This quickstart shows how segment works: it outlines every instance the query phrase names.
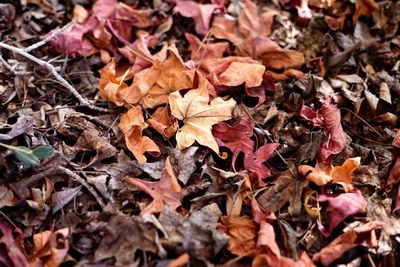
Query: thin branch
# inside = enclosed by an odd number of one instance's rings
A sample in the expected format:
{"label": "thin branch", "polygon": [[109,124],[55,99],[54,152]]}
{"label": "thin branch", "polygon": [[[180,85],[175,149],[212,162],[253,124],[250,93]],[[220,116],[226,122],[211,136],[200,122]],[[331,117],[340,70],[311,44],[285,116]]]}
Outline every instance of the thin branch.
{"label": "thin branch", "polygon": [[60,29],[56,31],[55,31],[44,39],[43,40],[23,49],[24,52],[29,52],[38,48],[44,45],[56,37],[63,32],[72,25],[76,23],[76,22],[77,21],[73,20],[67,24]]}
{"label": "thin branch", "polygon": [[101,207],[102,208],[106,207],[105,206],[105,204],[103,200],[99,195],[93,188],[93,187],[89,185],[87,181],[81,177],[70,170],[64,167],[60,166],[58,166],[58,169],[85,187],[96,200]]}
{"label": "thin branch", "polygon": [[0,48],[3,48],[18,54],[43,67],[53,74],[54,77],[72,94],[78,99],[81,104],[86,106],[90,108],[91,109],[96,110],[102,112],[109,112],[109,110],[105,108],[98,107],[92,104],[86,99],[80,95],[78,91],[70,84],[56,71],[55,67],[47,62],[36,57],[30,54],[24,50],[24,49],[12,46],[2,42],[0,42]]}

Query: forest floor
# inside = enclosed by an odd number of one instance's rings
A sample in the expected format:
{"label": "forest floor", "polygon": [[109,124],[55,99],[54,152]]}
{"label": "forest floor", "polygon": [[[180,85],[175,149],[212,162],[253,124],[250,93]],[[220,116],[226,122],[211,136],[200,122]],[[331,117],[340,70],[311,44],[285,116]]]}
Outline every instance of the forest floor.
{"label": "forest floor", "polygon": [[400,187],[400,122],[400,1],[358,0],[275,0],[271,1],[229,0],[128,0],[124,1],[110,0],[14,0],[0,2],[0,266],[254,266],[400,266]]}

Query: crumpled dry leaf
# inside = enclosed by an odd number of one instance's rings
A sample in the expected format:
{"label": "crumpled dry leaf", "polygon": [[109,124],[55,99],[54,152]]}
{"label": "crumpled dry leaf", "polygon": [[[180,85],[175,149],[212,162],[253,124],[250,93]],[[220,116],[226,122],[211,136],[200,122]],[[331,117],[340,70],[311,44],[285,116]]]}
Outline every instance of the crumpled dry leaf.
{"label": "crumpled dry leaf", "polygon": [[213,126],[212,131],[213,136],[215,137],[219,146],[224,146],[230,149],[233,154],[232,159],[232,168],[234,168],[237,158],[242,151],[245,156],[254,153],[254,142],[250,138],[253,133],[254,122],[248,117],[243,117],[236,125],[232,126],[224,122],[221,122]]}
{"label": "crumpled dry leaf", "polygon": [[18,228],[13,229],[6,223],[0,220],[0,233],[1,231],[0,244],[3,244],[0,248],[0,263],[5,266],[12,266],[16,267],[23,266],[29,266],[29,263],[25,255],[23,243],[23,232]]}
{"label": "crumpled dry leaf", "polygon": [[169,107],[158,107],[156,110],[150,117],[146,122],[153,128],[168,139],[175,135],[176,132],[178,128],[178,123],[177,121],[171,114]]}
{"label": "crumpled dry leaf", "polygon": [[257,231],[257,226],[255,222],[251,219],[244,217],[221,216],[221,221],[222,225],[221,230],[230,237],[227,249],[234,254],[239,256],[243,256],[256,249],[255,239]]}
{"label": "crumpled dry leaf", "polygon": [[319,155],[320,159],[324,162],[328,162],[332,156],[340,153],[344,149],[347,142],[347,138],[346,134],[343,129],[341,123],[341,117],[340,110],[328,99],[323,103],[321,108],[317,111],[314,110],[304,105],[303,106],[300,112],[301,116],[311,121],[316,125],[319,125],[325,127],[325,131],[328,138],[321,146],[319,151]]}
{"label": "crumpled dry leaf", "polygon": [[204,60],[203,59],[200,69],[205,75],[210,82],[215,86],[236,86],[240,85],[244,83],[246,87],[254,87],[258,86],[262,83],[265,70],[265,67],[257,61],[247,57],[235,57],[231,56],[233,57],[215,58]]}
{"label": "crumpled dry leaf", "polygon": [[337,259],[341,257],[345,252],[356,246],[361,245],[367,247],[373,248],[377,246],[376,234],[375,230],[381,228],[384,223],[380,222],[372,221],[363,225],[351,228],[346,232],[341,235],[334,240],[327,246],[313,256],[313,262],[321,262],[324,266],[328,266]]}
{"label": "crumpled dry leaf", "polygon": [[228,50],[229,48],[229,43],[225,42],[209,43],[202,43],[196,36],[189,33],[185,33],[186,38],[189,43],[191,52],[191,59],[195,61],[196,63],[200,63],[204,60],[212,58],[220,58],[223,56],[224,52]]}
{"label": "crumpled dry leaf", "polygon": [[261,147],[256,151],[253,153],[246,155],[244,161],[244,168],[249,171],[254,172],[258,175],[263,178],[267,178],[271,175],[270,170],[263,164],[272,154],[279,145],[280,144],[274,143],[269,143],[271,144],[266,144]]}
{"label": "crumpled dry leaf", "polygon": [[181,181],[185,186],[191,176],[196,170],[197,168],[196,163],[196,159],[195,155],[199,148],[194,146],[192,146],[184,150],[180,150],[179,148],[176,148],[170,152],[170,159],[172,166],[174,170],[177,175],[177,179]]}
{"label": "crumpled dry leaf", "polygon": [[17,198],[15,197],[13,192],[4,185],[1,185],[0,188],[0,208],[2,208],[6,206],[12,206],[17,203]]}
{"label": "crumpled dry leaf", "polygon": [[167,206],[165,206],[160,215],[159,220],[168,235],[161,239],[161,241],[167,250],[172,250],[179,254],[188,253],[192,256],[207,259],[211,259],[220,252],[223,247],[227,244],[229,240],[226,236],[221,234],[216,228],[219,219],[222,214],[216,203],[208,205],[190,215],[189,218],[185,219],[180,215],[172,210]]}
{"label": "crumpled dry leaf", "polygon": [[147,152],[154,156],[159,156],[160,152],[159,148],[151,138],[142,135],[142,130],[149,126],[144,122],[141,106],[134,106],[126,113],[121,116],[121,120],[119,124],[119,127],[125,135],[126,144],[128,148],[134,155],[138,162],[142,164],[146,162],[147,160],[143,153]]}
{"label": "crumpled dry leaf", "polygon": [[23,115],[19,117],[18,117],[17,121],[13,124],[11,126],[11,130],[6,133],[0,133],[0,140],[10,140],[20,135],[25,134],[29,136],[33,136],[33,126],[34,118],[29,116]]}
{"label": "crumpled dry leaf", "polygon": [[329,222],[329,227],[325,228],[322,224],[319,224],[319,229],[324,236],[326,237],[330,236],[335,227],[341,223],[344,219],[352,215],[362,212],[364,212],[367,206],[367,201],[363,197],[360,191],[356,190],[357,191],[347,193],[343,193],[336,196],[320,195],[317,201],[323,202],[327,201],[329,204],[328,211],[330,211]]}
{"label": "crumpled dry leaf", "polygon": [[123,91],[123,99],[130,104],[135,104],[140,101],[144,108],[153,108],[162,104],[167,104],[169,94],[180,90],[192,88],[195,70],[187,67],[181,58],[175,46],[170,46],[168,49],[168,58],[164,61],[160,61],[158,60],[154,62],[152,67],[144,70],[136,74],[132,85]]}
{"label": "crumpled dry leaf", "polygon": [[184,126],[177,131],[176,138],[179,149],[183,149],[189,147],[196,141],[200,144],[208,147],[218,154],[219,152],[219,147],[211,132],[212,125],[222,121],[230,119],[233,109],[236,104],[236,101],[232,99],[226,101],[219,97],[214,98],[210,103],[207,86],[207,81],[203,76],[199,75],[199,85],[197,89],[191,89],[183,98],[179,92],[172,93],[169,97],[169,102],[172,115],[178,119],[184,121]]}
{"label": "crumpled dry leaf", "polygon": [[189,0],[173,0],[176,4],[175,11],[180,13],[182,16],[192,18],[194,19],[196,32],[201,35],[205,35],[208,31],[213,12],[224,7],[216,4],[202,4]]}
{"label": "crumpled dry leaf", "polygon": [[343,183],[349,185],[352,183],[352,174],[354,171],[360,164],[361,157],[347,159],[341,166],[334,166],[330,165],[317,161],[316,167],[312,167],[307,165],[299,165],[298,172],[308,180],[313,182],[319,186],[325,185],[329,183]]}
{"label": "crumpled dry leaf", "polygon": [[105,211],[99,216],[98,221],[91,222],[94,229],[102,231],[104,233],[98,248],[96,250],[94,256],[95,260],[97,261],[108,258],[115,257],[116,265],[121,266],[131,266],[135,261],[134,257],[137,250],[139,249],[145,252],[150,252],[164,257],[165,252],[159,244],[157,244],[158,236],[157,229],[151,222],[147,222],[143,217],[137,216],[127,216],[117,211],[112,210],[108,205]]}
{"label": "crumpled dry leaf", "polygon": [[100,70],[99,91],[101,97],[111,102],[112,102],[118,106],[122,106],[124,103],[122,98],[120,94],[121,90],[129,86],[124,82],[124,75],[117,75],[116,70],[116,64],[114,58],[106,65]]}
{"label": "crumpled dry leaf", "polygon": [[53,232],[51,231],[46,231],[33,235],[33,254],[29,258],[29,262],[31,266],[35,266],[58,267],[63,262],[68,253],[69,247],[68,237],[71,231],[67,228],[64,228]]}
{"label": "crumpled dry leaf", "polygon": [[54,214],[61,209],[71,201],[81,190],[82,186],[79,186],[75,188],[68,188],[64,190],[53,193],[52,198],[52,210],[53,214]]}
{"label": "crumpled dry leaf", "polygon": [[136,178],[126,177],[125,180],[139,189],[145,192],[153,198],[152,203],[145,209],[140,213],[143,214],[160,213],[165,203],[173,210],[177,209],[181,204],[181,188],[175,175],[170,162],[169,158],[167,158],[165,167],[162,173],[160,180],[157,182],[152,182],[146,181]]}

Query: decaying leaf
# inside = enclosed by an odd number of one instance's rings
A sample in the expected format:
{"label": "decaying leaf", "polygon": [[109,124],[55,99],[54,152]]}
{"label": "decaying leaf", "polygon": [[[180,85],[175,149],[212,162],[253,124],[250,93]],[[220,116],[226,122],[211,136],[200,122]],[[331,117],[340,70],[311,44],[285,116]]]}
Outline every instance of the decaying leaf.
{"label": "decaying leaf", "polygon": [[211,132],[212,125],[222,121],[230,119],[234,107],[236,103],[232,98],[226,101],[219,97],[215,98],[210,101],[207,88],[207,80],[199,74],[199,85],[197,89],[191,89],[183,98],[179,92],[172,93],[169,97],[169,102],[172,115],[178,119],[184,122],[184,126],[177,131],[176,138],[180,150],[191,146],[196,141],[200,144],[208,147],[217,153],[219,153],[219,147]]}

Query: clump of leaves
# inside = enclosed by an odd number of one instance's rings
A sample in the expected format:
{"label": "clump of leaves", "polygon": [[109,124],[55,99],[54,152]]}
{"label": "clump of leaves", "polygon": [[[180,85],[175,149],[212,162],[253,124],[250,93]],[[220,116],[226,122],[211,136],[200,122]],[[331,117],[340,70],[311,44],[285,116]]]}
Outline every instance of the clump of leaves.
{"label": "clump of leaves", "polygon": [[39,166],[40,164],[40,160],[45,158],[51,155],[54,151],[54,149],[50,146],[38,146],[32,149],[24,146],[14,146],[1,143],[0,144],[0,145],[8,149],[13,152],[17,159],[23,163],[24,164],[34,166]]}

